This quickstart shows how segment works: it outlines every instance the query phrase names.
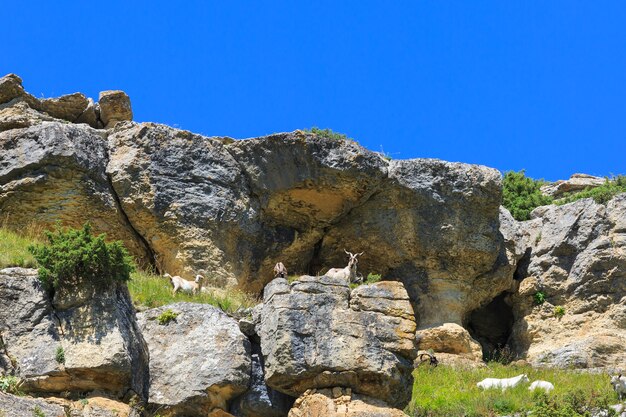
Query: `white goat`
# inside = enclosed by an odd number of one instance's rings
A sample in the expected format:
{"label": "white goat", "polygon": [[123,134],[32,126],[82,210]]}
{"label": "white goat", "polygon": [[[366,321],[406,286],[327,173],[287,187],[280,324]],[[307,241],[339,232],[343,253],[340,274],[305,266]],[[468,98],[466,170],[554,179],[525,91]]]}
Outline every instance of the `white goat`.
{"label": "white goat", "polygon": [[529,388],[529,391],[533,391],[539,389],[544,391],[548,393],[554,389],[554,385],[551,383],[547,381],[539,380],[537,380],[532,382]]}
{"label": "white goat", "polygon": [[508,388],[513,388],[523,383],[527,383],[529,380],[526,374],[522,374],[515,377],[504,379],[491,378],[487,378],[476,384],[478,388],[487,389],[500,388],[503,392]]}
{"label": "white goat", "polygon": [[194,295],[201,291],[205,278],[201,275],[196,275],[195,281],[189,281],[179,276],[172,276],[166,272],[163,277],[169,278],[171,284],[173,288],[172,295],[174,296],[178,290],[194,294]]}
{"label": "white goat", "polygon": [[288,274],[288,273],[286,268],[282,262],[278,262],[275,266],[274,268],[275,278],[279,277],[282,278],[286,278]]}
{"label": "white goat", "polygon": [[346,279],[350,282],[357,282],[357,277],[356,272],[358,260],[357,257],[363,255],[364,252],[359,253],[355,254],[349,252],[344,249],[344,252],[349,255],[349,260],[348,265],[344,268],[332,268],[327,271],[325,275],[329,277],[336,278],[341,278]]}
{"label": "white goat", "polygon": [[620,373],[618,376],[612,376],[610,382],[613,387],[614,391],[617,393],[620,400],[621,401],[623,397],[626,393],[626,376],[622,376]]}

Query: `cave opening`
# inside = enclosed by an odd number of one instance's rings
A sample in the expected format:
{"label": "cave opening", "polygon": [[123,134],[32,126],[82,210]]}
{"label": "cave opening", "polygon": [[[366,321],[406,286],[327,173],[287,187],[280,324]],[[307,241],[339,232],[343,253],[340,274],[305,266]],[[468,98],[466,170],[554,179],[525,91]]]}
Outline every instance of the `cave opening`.
{"label": "cave opening", "polygon": [[504,292],[496,297],[489,303],[473,311],[469,314],[466,326],[471,336],[481,345],[483,353],[483,360],[488,361],[495,360],[501,362],[509,362],[514,359],[514,352],[512,352],[508,344],[514,322],[514,317],[512,309],[506,300],[508,293]]}

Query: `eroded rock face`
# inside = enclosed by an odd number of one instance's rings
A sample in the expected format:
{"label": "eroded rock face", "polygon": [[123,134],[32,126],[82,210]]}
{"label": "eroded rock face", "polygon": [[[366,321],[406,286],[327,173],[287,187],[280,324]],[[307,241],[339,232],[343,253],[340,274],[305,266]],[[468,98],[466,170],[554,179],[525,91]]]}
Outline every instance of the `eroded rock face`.
{"label": "eroded rock face", "polygon": [[211,286],[233,286],[237,284],[236,276],[250,275],[250,265],[255,265],[254,248],[248,243],[259,230],[256,220],[256,210],[250,198],[246,181],[237,163],[225,149],[221,141],[170,128],[162,125],[125,123],[117,126],[109,136],[110,160],[107,168],[115,191],[120,197],[121,205],[130,221],[158,255],[158,265],[162,270],[188,278],[201,274],[207,277]]}
{"label": "eroded rock face", "polygon": [[299,396],[309,388],[348,387],[359,393],[382,399],[393,406],[404,407],[411,397],[413,361],[416,355],[415,342],[415,322],[408,296],[399,282],[385,282],[359,287],[351,292],[346,281],[323,276],[319,278],[304,276],[291,284],[281,278],[274,279],[265,289],[261,326],[261,345],[265,360],[265,380],[270,387],[293,396]]}
{"label": "eroded rock face", "polygon": [[581,191],[587,188],[594,188],[602,185],[606,182],[605,178],[584,174],[574,174],[567,180],[561,180],[541,186],[541,190],[543,194],[551,196],[555,198],[563,197],[567,193]]}
{"label": "eroded rock face", "polygon": [[[229,401],[246,390],[250,381],[251,364],[250,353],[250,343],[240,331],[237,322],[214,306],[181,302],[139,313],[138,320],[150,351],[150,374],[149,405],[164,416],[206,415],[212,410],[218,408],[227,411]],[[170,310],[178,314],[175,319],[164,325],[159,324],[157,317],[166,310]]]}
{"label": "eroded rock face", "polygon": [[330,389],[309,390],[296,400],[296,402],[288,415],[290,417],[408,417],[405,413],[400,410],[391,407],[383,401],[362,395],[352,393],[350,388],[345,389],[338,387]]}
{"label": "eroded rock face", "polygon": [[[592,199],[581,200],[562,206],[548,206],[534,209],[531,220],[521,223],[530,252],[519,269],[524,279],[520,285],[519,294],[512,299],[517,320],[513,328],[512,342],[516,350],[524,354],[532,364],[582,368],[623,366],[623,354],[626,343],[626,194],[615,197],[606,206],[595,203]],[[546,302],[539,306],[534,304],[533,297],[539,290],[545,294]],[[562,306],[566,311],[562,318],[555,317],[554,306]]]}
{"label": "eroded rock face", "polygon": [[478,360],[482,360],[482,351],[481,347],[470,335],[468,331],[459,325],[452,323],[445,323],[444,325],[436,327],[421,330],[417,332],[417,337],[419,349],[425,351],[432,350],[437,353],[445,353],[461,355],[469,359]]}
{"label": "eroded rock face", "polygon": [[[27,417],[36,415],[38,416],[53,417],[66,417],[65,409],[57,404],[52,404],[40,399],[16,396],[4,393],[0,391],[0,410],[5,417]],[[39,414],[34,413],[39,412]]]}
{"label": "eroded rock face", "polygon": [[80,227],[88,220],[96,233],[106,232],[109,239],[122,239],[130,251],[145,262],[150,258],[149,251],[136,235],[117,205],[116,199],[105,172],[106,163],[108,159],[106,143],[100,132],[85,126],[46,121],[27,128],[10,130],[0,133],[0,215],[7,219],[7,226],[18,229],[35,223],[46,228],[52,228],[58,220],[65,226]]}
{"label": "eroded rock face", "polygon": [[118,90],[112,90],[108,91],[104,91],[99,93],[99,107],[100,119],[106,128],[114,127],[116,123],[123,121],[132,121],[133,116],[130,99],[125,92]]}
{"label": "eroded rock face", "polygon": [[[88,288],[76,287],[73,292],[84,294],[77,303],[55,307],[39,283],[36,270],[9,268],[0,271],[0,298],[3,302],[3,307],[0,311],[0,325],[6,351],[16,364],[5,364],[5,370],[16,372],[25,382],[25,390],[35,392],[71,392],[101,390],[120,396],[126,395],[131,390],[143,398],[147,398],[148,351],[135,321],[134,312],[127,289],[124,284],[113,284],[96,292]],[[59,355],[60,350],[63,354],[63,360]]]}

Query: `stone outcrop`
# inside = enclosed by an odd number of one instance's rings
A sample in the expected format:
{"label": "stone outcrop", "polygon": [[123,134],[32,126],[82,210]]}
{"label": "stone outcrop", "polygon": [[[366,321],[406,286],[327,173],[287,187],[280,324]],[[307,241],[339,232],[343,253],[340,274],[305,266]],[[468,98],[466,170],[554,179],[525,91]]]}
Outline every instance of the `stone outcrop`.
{"label": "stone outcrop", "polygon": [[[132,121],[133,116],[130,99],[125,92],[118,90],[112,90],[108,91],[104,91],[99,94],[99,112],[100,120],[106,128],[114,127],[117,122],[126,121]],[[86,104],[83,108],[87,108]]]}
{"label": "stone outcrop", "polygon": [[400,282],[384,282],[359,287],[351,292],[346,281],[323,276],[318,278],[303,276],[291,284],[279,277],[265,287],[261,325],[261,345],[265,360],[265,380],[270,387],[296,397],[311,388],[343,387],[350,388],[355,392],[381,399],[396,407],[404,407],[411,397],[413,361],[416,355],[415,342],[415,322],[408,296]]}
{"label": "stone outcrop", "polygon": [[8,226],[17,229],[35,224],[47,228],[52,228],[58,220],[65,226],[80,227],[88,220],[96,233],[105,232],[109,238],[123,240],[130,251],[145,262],[150,259],[149,250],[133,229],[120,209],[105,170],[108,157],[106,143],[100,132],[85,126],[43,121],[41,124],[22,129],[14,129],[0,133],[0,213],[7,221]]}
{"label": "stone outcrop", "polygon": [[88,286],[77,286],[71,293],[59,291],[52,301],[39,283],[36,270],[17,268],[0,269],[0,298],[3,302],[3,307],[0,311],[0,326],[5,352],[11,361],[2,364],[3,371],[15,373],[23,380],[25,391],[56,393],[101,390],[121,397],[133,392],[143,398],[147,398],[148,351],[135,321],[134,312],[126,286],[121,284],[113,284],[96,292]]}
{"label": "stone outcrop", "polygon": [[472,338],[467,330],[458,324],[450,323],[446,323],[441,326],[434,327],[418,331],[417,338],[419,349],[427,351],[431,350],[437,353],[446,353],[460,355],[472,360],[482,360],[482,349],[479,343]]}
{"label": "stone outcrop", "polygon": [[32,416],[59,417],[139,417],[141,413],[124,403],[101,397],[90,397],[77,401],[73,401],[57,397],[43,398],[36,398],[20,396],[16,396],[0,392],[0,414],[6,417],[28,417]]}
{"label": "stone outcrop", "polygon": [[235,417],[286,417],[293,404],[294,398],[272,389],[265,384],[264,361],[259,345],[252,344],[252,368],[250,384],[246,392],[234,401],[230,411]]}
{"label": "stone outcrop", "polygon": [[[591,199],[580,200],[566,205],[541,207],[534,210],[529,221],[521,223],[529,251],[518,268],[521,281],[518,293],[511,299],[516,319],[511,340],[514,349],[534,364],[564,367],[590,368],[599,367],[618,368],[624,365],[623,355],[626,344],[626,193],[616,197],[606,205],[597,204]],[[537,306],[532,299],[539,290],[546,295],[546,303]],[[555,306],[563,307],[565,314],[560,318],[554,315]]]}
{"label": "stone outcrop", "polygon": [[577,192],[589,188],[594,188],[605,184],[606,180],[605,178],[584,174],[574,174],[567,180],[559,180],[555,182],[546,184],[541,187],[541,192],[545,195],[551,196],[555,198],[563,197],[567,193]]}
{"label": "stone outcrop", "polygon": [[296,400],[295,406],[289,412],[288,417],[406,417],[407,415],[400,410],[391,407],[383,401],[369,397],[353,393],[350,388],[343,389],[339,387],[317,390],[313,389],[309,390]]}
{"label": "stone outcrop", "polygon": [[[149,406],[157,411],[163,416],[206,415],[213,409],[227,410],[229,401],[246,390],[250,381],[251,364],[250,353],[250,343],[240,331],[236,321],[217,308],[209,305],[180,302],[167,306],[149,310],[138,314],[138,320],[150,351],[150,367]],[[160,324],[157,319],[167,309],[178,315],[175,319],[165,324]]]}
{"label": "stone outcrop", "polygon": [[55,98],[47,98],[39,99],[26,92],[23,87],[21,78],[14,74],[9,74],[0,78],[0,131],[39,124],[44,120],[56,120],[60,122],[83,123],[95,128],[113,127],[117,122],[132,120],[133,115],[129,97],[123,91],[115,90],[100,92],[99,104],[79,93],[74,93]]}

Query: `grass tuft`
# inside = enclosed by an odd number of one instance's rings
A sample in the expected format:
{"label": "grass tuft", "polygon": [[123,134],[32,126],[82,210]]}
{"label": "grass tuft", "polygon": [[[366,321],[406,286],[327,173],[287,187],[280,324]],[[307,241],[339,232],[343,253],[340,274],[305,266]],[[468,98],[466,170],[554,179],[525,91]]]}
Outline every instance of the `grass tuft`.
{"label": "grass tuft", "polygon": [[36,268],[38,263],[28,249],[28,246],[41,241],[41,234],[32,229],[27,228],[24,233],[19,234],[11,230],[5,226],[0,226],[0,269],[11,267]]}

